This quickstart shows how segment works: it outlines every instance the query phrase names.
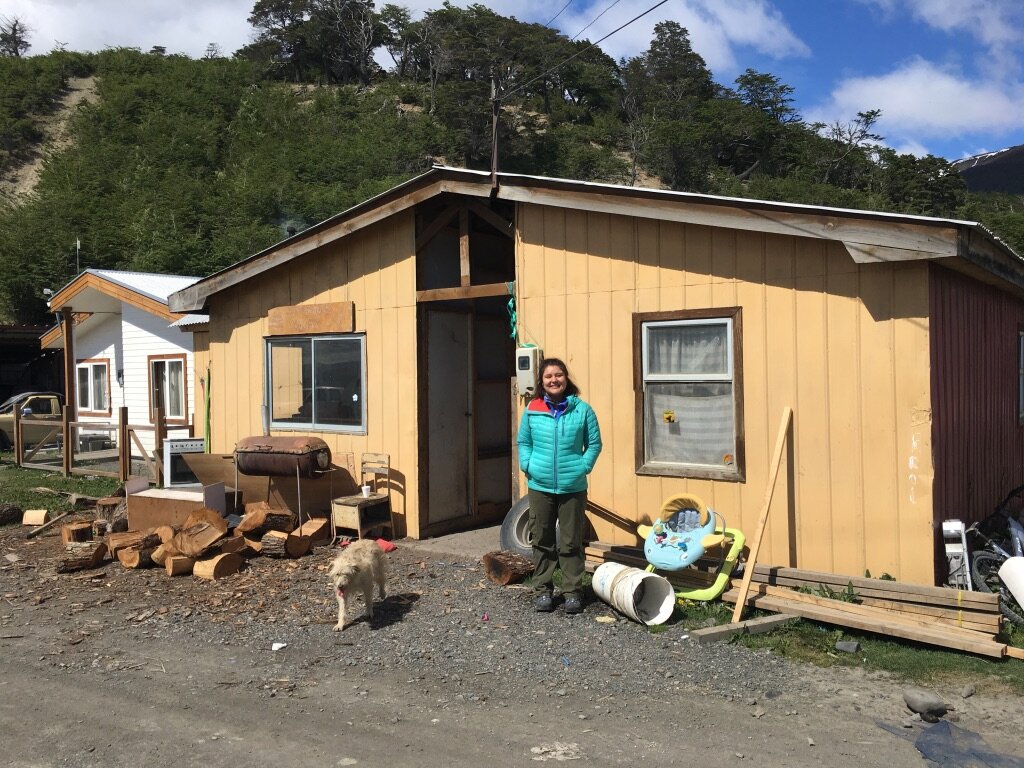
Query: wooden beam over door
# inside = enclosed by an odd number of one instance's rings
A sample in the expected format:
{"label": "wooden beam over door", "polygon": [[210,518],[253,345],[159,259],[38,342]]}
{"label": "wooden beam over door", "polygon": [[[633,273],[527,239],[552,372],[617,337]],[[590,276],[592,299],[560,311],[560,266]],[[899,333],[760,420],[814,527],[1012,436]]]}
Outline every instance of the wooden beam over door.
{"label": "wooden beam over door", "polygon": [[417,291],[416,297],[417,303],[449,300],[468,299],[508,295],[509,291],[508,285],[504,283],[478,285]]}

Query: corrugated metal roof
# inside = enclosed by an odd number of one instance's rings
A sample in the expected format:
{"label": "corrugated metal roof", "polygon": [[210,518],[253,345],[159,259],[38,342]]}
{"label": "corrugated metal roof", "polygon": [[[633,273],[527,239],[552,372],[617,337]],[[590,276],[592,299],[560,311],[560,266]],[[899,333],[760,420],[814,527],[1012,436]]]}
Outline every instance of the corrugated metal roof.
{"label": "corrugated metal roof", "polygon": [[170,324],[170,327],[175,327],[182,328],[195,326],[205,324],[209,322],[209,314],[187,314],[178,320]]}
{"label": "corrugated metal roof", "polygon": [[84,271],[90,273],[109,281],[166,304],[170,294],[185,288],[199,280],[199,277],[110,270],[102,270],[89,268]]}

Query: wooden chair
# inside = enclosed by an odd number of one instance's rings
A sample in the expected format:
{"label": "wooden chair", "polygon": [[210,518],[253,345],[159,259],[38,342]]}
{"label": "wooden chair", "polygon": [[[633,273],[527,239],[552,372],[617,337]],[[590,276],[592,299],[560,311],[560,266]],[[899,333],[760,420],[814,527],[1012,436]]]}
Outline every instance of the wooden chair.
{"label": "wooden chair", "polygon": [[364,453],[361,458],[360,467],[360,484],[370,486],[370,495],[364,498],[361,494],[333,499],[332,504],[332,521],[335,527],[345,528],[355,530],[360,540],[368,531],[378,528],[388,528],[392,537],[396,534],[390,496],[390,458],[388,454],[376,453]]}

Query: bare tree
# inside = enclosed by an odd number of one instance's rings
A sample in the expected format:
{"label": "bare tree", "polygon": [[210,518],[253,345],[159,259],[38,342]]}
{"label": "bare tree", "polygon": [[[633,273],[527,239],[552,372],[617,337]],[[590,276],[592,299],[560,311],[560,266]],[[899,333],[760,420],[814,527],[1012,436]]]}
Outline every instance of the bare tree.
{"label": "bare tree", "polygon": [[29,50],[30,46],[28,35],[31,30],[26,23],[16,16],[8,17],[3,15],[0,19],[0,56],[9,57],[20,57]]}
{"label": "bare tree", "polygon": [[207,45],[204,55],[204,59],[212,59],[221,58],[223,54],[221,46],[217,42],[212,42]]}

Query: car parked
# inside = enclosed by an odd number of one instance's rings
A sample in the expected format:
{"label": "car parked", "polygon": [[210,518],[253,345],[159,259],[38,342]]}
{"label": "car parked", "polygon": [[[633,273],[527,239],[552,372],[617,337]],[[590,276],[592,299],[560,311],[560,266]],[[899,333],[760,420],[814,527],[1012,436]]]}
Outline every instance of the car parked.
{"label": "car parked", "polygon": [[47,420],[28,418],[25,423],[23,433],[26,446],[31,447],[42,441],[57,443],[60,433],[51,436],[54,427],[58,426],[63,403],[63,395],[53,392],[25,392],[11,397],[0,404],[0,450],[10,450],[13,445],[14,433],[15,409],[19,411],[22,417],[51,417]]}

